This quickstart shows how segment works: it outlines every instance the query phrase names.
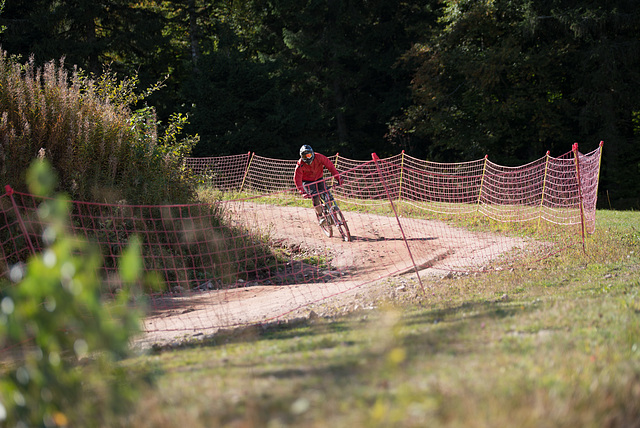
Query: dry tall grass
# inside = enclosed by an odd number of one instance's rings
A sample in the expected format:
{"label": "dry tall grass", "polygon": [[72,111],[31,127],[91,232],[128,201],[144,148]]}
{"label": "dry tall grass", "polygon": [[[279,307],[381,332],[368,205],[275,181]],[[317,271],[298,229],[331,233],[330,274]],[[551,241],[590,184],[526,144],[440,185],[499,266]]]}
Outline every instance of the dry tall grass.
{"label": "dry tall grass", "polygon": [[178,115],[173,116],[165,133],[158,136],[158,123],[152,108],[132,109],[132,105],[143,102],[144,95],[136,95],[137,78],[119,80],[107,71],[98,78],[88,77],[75,67],[72,72],[65,68],[64,60],[48,62],[43,68],[36,67],[33,58],[24,64],[0,51],[0,176],[3,184],[10,184],[15,190],[26,190],[25,173],[30,162],[40,154],[49,160],[59,176],[59,190],[70,193],[73,199],[108,202],[125,200],[130,203],[181,203],[193,197],[192,187],[181,168],[181,159],[188,155],[197,138],[177,139],[186,117]]}

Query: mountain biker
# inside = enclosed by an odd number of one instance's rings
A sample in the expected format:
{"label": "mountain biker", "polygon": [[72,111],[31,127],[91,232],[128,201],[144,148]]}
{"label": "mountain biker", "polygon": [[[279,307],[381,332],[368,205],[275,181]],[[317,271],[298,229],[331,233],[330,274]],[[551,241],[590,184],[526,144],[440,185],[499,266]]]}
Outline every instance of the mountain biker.
{"label": "mountain biker", "polygon": [[342,185],[343,181],[333,163],[325,156],[319,153],[314,152],[311,146],[307,145],[303,145],[300,149],[300,158],[296,165],[294,175],[294,180],[296,187],[301,195],[306,199],[312,198],[314,207],[318,216],[322,216],[322,209],[319,195],[327,190],[324,181],[317,181],[322,179],[325,167],[330,172],[337,181],[338,185]]}

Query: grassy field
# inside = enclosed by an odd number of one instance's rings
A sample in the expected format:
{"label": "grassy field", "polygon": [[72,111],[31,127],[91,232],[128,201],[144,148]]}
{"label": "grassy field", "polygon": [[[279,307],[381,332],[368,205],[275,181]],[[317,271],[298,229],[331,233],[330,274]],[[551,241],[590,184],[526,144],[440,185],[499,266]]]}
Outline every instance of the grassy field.
{"label": "grassy field", "polygon": [[[598,211],[596,233],[589,238],[587,255],[578,247],[539,263],[537,269],[506,269],[477,276],[471,275],[430,280],[426,297],[411,282],[398,298],[371,302],[375,309],[355,311],[343,316],[310,318],[278,325],[225,332],[193,346],[160,349],[125,361],[127,368],[134,371],[152,369],[154,384],[145,391],[133,414],[118,422],[123,426],[150,427],[286,427],[486,427],[640,427],[640,212]],[[379,287],[398,288],[398,284],[389,279]]]}

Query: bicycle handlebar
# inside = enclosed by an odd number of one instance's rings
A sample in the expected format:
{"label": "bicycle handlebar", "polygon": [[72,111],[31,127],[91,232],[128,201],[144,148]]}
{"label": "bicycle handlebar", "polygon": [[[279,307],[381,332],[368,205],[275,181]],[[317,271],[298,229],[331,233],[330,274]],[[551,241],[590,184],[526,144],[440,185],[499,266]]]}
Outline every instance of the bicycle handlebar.
{"label": "bicycle handlebar", "polygon": [[[323,192],[319,192],[316,186],[307,185],[303,185],[303,187],[307,193],[307,194],[314,195],[318,194],[323,193]],[[332,188],[337,187],[339,187],[339,185],[330,186],[325,184],[325,188],[324,192],[325,192],[329,192]]]}

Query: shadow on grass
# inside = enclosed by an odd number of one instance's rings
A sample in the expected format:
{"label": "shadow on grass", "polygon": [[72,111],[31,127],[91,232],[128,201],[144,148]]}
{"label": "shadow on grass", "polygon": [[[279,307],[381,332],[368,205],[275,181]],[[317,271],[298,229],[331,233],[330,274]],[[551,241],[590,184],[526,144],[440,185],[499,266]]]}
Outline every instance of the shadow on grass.
{"label": "shadow on grass", "polygon": [[403,324],[410,325],[430,323],[437,323],[445,321],[451,322],[463,320],[502,318],[515,315],[524,311],[531,311],[538,308],[536,305],[524,305],[520,302],[500,301],[489,301],[467,302],[460,305],[448,308],[430,310],[426,310],[403,317]]}
{"label": "shadow on grass", "polygon": [[260,342],[279,342],[277,354],[283,356],[298,354],[302,357],[297,363],[257,368],[253,375],[266,378],[271,377],[282,379],[314,377],[344,384],[355,378],[366,376],[373,366],[383,364],[391,350],[398,347],[405,348],[407,361],[439,355],[463,355],[477,352],[477,342],[473,339],[476,329],[480,329],[483,322],[509,317],[543,309],[542,305],[505,301],[481,301],[465,303],[455,307],[439,309],[412,308],[393,321],[392,325],[385,325],[382,319],[386,316],[383,311],[353,313],[338,319],[328,318],[303,318],[221,331],[200,342],[182,345],[183,348],[193,347],[212,348],[235,344],[256,343],[256,350],[260,349]]}

